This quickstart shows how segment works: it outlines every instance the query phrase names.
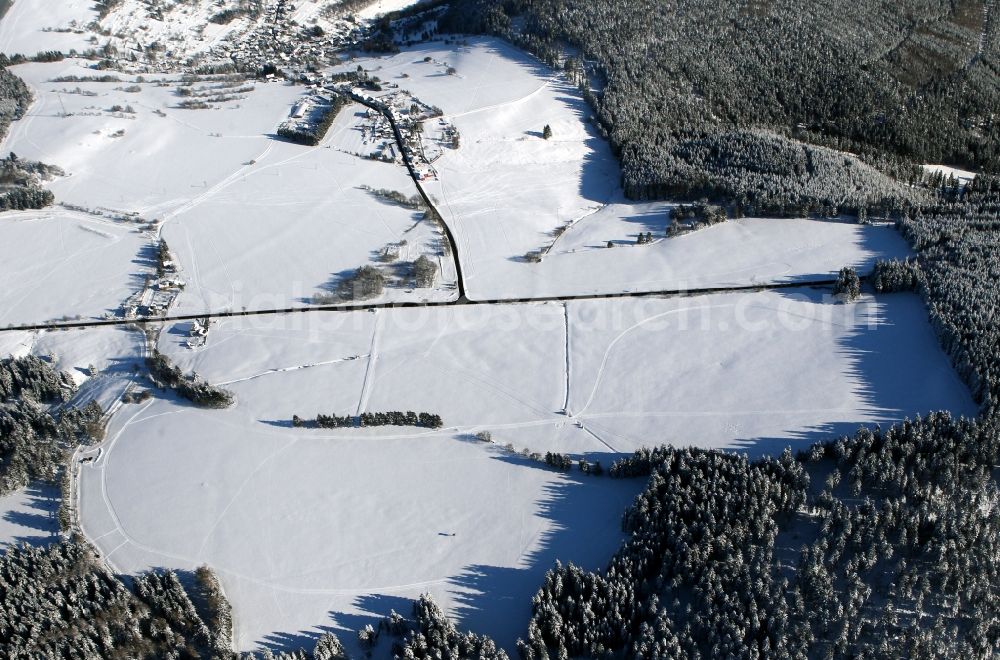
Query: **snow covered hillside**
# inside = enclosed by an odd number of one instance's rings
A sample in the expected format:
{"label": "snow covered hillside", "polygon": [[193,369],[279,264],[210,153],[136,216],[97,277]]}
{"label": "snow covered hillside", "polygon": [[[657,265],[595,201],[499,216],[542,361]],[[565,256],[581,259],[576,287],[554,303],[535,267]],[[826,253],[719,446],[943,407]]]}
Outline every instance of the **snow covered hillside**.
{"label": "snow covered hillside", "polygon": [[[663,239],[672,203],[629,203],[621,191],[619,169],[610,149],[590,121],[590,111],[576,88],[536,60],[500,40],[477,38],[454,44],[433,43],[407,48],[395,56],[350,61],[348,71],[358,65],[388,85],[396,85],[444,112],[443,119],[456,125],[462,144],[432,163],[434,177],[423,183],[456,234],[470,299],[685,289],[825,277],[847,263],[868,271],[875,258],[904,257],[909,249],[895,233],[885,228],[809,219],[773,220],[750,219],[724,224],[675,239]],[[650,232],[656,240],[653,244],[634,245],[639,234]],[[542,137],[545,125],[551,126],[552,138]],[[532,255],[540,253],[541,263],[532,263]],[[628,249],[608,249],[608,243]]]}

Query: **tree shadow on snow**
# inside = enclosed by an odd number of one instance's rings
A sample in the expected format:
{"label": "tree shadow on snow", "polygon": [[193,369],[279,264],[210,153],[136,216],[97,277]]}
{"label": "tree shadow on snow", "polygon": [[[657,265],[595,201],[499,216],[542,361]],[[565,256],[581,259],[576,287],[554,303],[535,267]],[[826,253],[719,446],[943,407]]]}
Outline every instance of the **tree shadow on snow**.
{"label": "tree shadow on snow", "polygon": [[3,513],[3,520],[7,523],[18,526],[26,530],[11,537],[10,542],[14,545],[25,543],[35,546],[44,545],[52,541],[59,531],[57,516],[60,500],[59,489],[54,485],[36,482],[32,482],[25,489],[25,501],[29,510],[25,511],[10,510]]}
{"label": "tree shadow on snow", "polygon": [[[493,39],[484,42],[485,50],[493,55],[512,61],[539,79],[548,81],[550,89],[556,91],[556,100],[564,105],[586,127],[587,137],[584,142],[588,149],[588,155],[583,162],[580,175],[579,194],[585,199],[599,203],[609,203],[619,195],[621,175],[618,163],[611,151],[610,145],[598,132],[591,119],[594,112],[587,104],[578,90],[553,69],[536,58],[508,43]],[[537,131],[538,138],[545,124],[552,123],[553,118],[539,117]],[[555,127],[551,143],[558,143],[560,136]],[[534,130],[527,133],[532,136]]]}
{"label": "tree shadow on snow", "polygon": [[[645,479],[620,480],[581,474],[576,466],[569,472],[557,472],[538,462],[514,455],[499,453],[492,458],[509,464],[512,469],[543,470],[552,473],[552,480],[542,487],[532,514],[549,521],[549,528],[538,537],[528,541],[517,568],[474,564],[467,565],[459,574],[446,578],[446,590],[453,600],[449,616],[459,629],[488,634],[512,654],[516,638],[525,636],[531,608],[531,599],[541,585],[545,572],[553,567],[556,561],[571,562],[590,570],[603,569],[622,540],[621,515],[645,483]],[[380,620],[394,610],[408,619],[411,615],[412,599],[376,593],[356,598],[355,607],[363,613],[330,612],[330,616],[346,646],[355,632],[369,624],[377,629]],[[379,645],[389,648],[392,639],[381,639]],[[441,595],[438,585],[438,602]]]}
{"label": "tree shadow on snow", "polygon": [[291,420],[268,420],[262,419],[258,422],[271,426],[281,428],[292,428],[293,426]]}
{"label": "tree shadow on snow", "polygon": [[[328,279],[317,287],[320,291],[321,295],[335,295],[339,294],[343,283],[353,277],[356,271],[353,267],[331,274]],[[305,304],[314,304],[318,301],[314,296],[297,298],[298,302]],[[335,302],[351,302],[348,300],[341,300],[338,298]]]}
{"label": "tree shadow on snow", "polygon": [[[840,400],[829,400],[830,414],[844,417],[815,425],[786,429],[786,437],[763,437],[738,440],[736,449],[753,457],[778,454],[788,446],[795,452],[806,449],[815,443],[854,435],[860,427],[889,426],[904,419],[939,410],[950,410],[954,416],[974,416],[977,411],[968,389],[960,380],[941,351],[929,323],[927,311],[918,295],[910,293],[881,294],[846,306],[834,298],[830,289],[781,290],[780,295],[791,300],[810,300],[825,305],[841,305],[838,311],[853,314],[854,322],[835,342],[841,368],[853,386],[853,394],[860,402],[854,411],[837,412]],[[803,332],[823,332],[818,321],[804,327]]]}

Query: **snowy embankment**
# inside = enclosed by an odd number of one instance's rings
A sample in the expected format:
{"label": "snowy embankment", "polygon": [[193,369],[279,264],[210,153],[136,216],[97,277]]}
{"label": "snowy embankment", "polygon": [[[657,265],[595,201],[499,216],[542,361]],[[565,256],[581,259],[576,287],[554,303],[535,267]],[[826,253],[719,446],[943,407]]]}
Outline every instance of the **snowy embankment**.
{"label": "snowy embankment", "polygon": [[[902,257],[909,253],[906,244],[888,228],[806,219],[781,220],[753,219],[727,223],[677,239],[664,239],[669,203],[631,203],[622,196],[618,163],[590,121],[591,112],[578,90],[538,61],[498,39],[475,38],[463,45],[421,44],[391,57],[351,60],[348,69],[360,65],[383,81],[410,91],[423,102],[440,107],[461,136],[461,147],[446,150],[433,164],[435,177],[423,183],[456,235],[470,299],[667,290],[824,278],[848,263],[868,271],[876,257]],[[657,242],[634,247],[638,235],[650,232]],[[525,256],[540,250],[547,253],[540,263],[529,263]],[[546,124],[552,128],[551,140],[542,138]]]}
{"label": "snowy embankment", "polygon": [[[621,512],[640,483],[554,472],[506,452],[501,445],[574,453],[608,465],[617,453],[661,442],[769,453],[852,430],[860,423],[885,423],[934,408],[972,415],[976,409],[936,345],[919,298],[900,294],[843,305],[814,290],[680,298],[484,306],[233,319],[215,322],[204,349],[184,349],[185,324],[167,328],[160,347],[180,364],[235,392],[239,403],[229,411],[203,411],[164,398],[123,408],[113,421],[102,459],[82,468],[84,530],[118,570],[133,572],[156,566],[190,568],[206,562],[217,569],[234,604],[240,648],[276,642],[288,631],[356,630],[422,592],[430,592],[466,627],[493,635],[509,648],[522,628],[542,574],[556,558],[600,567],[616,546]],[[290,417],[398,409],[436,412],[446,421],[442,431],[406,428],[324,430],[291,428]],[[474,440],[479,430],[491,430],[495,445]]]}

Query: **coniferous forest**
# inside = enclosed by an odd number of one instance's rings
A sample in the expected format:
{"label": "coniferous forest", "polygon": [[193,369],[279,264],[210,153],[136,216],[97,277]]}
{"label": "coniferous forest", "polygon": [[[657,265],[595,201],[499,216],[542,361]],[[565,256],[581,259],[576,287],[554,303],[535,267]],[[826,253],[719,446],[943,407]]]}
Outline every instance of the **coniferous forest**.
{"label": "coniferous forest", "polygon": [[1000,171],[1000,132],[995,111],[1000,104],[1000,35],[994,2],[978,0],[904,0],[899,2],[828,0],[806,3],[790,0],[595,0],[589,3],[560,0],[458,0],[450,4],[441,29],[502,35],[562,69],[581,86],[600,127],[621,159],[624,189],[632,198],[708,197],[740,202],[759,212],[796,212],[830,205],[848,209],[903,206],[914,197],[904,184],[918,176],[913,164],[944,162],[993,173]]}

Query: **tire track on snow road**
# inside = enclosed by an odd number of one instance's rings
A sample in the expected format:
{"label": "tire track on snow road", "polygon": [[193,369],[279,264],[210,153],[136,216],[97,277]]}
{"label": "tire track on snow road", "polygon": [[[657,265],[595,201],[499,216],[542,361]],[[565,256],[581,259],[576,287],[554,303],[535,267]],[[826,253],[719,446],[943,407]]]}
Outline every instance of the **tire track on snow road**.
{"label": "tire track on snow road", "polygon": [[[610,342],[605,351],[590,395],[583,407],[575,416],[582,416],[592,403],[596,395],[598,389],[603,379],[604,373],[611,353],[615,346],[626,336],[636,329],[646,324],[664,317],[696,309],[704,309],[700,307],[688,306],[653,315],[636,323],[623,331]],[[730,308],[735,306],[735,304],[723,304],[714,306],[711,308]]]}
{"label": "tire track on snow road", "polygon": [[372,336],[367,366],[358,405],[356,411],[356,415],[359,416],[364,412],[367,406],[374,380],[374,372],[378,356],[377,344],[382,324],[382,315],[375,311],[376,316]]}
{"label": "tire track on snow road", "polygon": [[367,354],[343,358],[339,358],[327,361],[287,367],[281,368],[274,368],[249,376],[222,382],[217,382],[216,385],[221,386],[230,385],[256,379],[265,376],[274,374],[306,369],[362,359],[371,357]]}
{"label": "tire track on snow road", "polygon": [[254,476],[273,460],[293,447],[299,442],[298,437],[287,444],[269,454],[260,461],[254,469],[250,471],[233,493],[226,505],[217,517],[215,521],[207,532],[196,554],[199,558],[204,556],[205,548],[219,526],[225,518],[231,508],[239,498]]}
{"label": "tire track on snow road", "polygon": [[562,304],[563,309],[564,321],[565,347],[564,346],[565,360],[565,391],[563,411],[566,416],[572,416],[569,409],[570,401],[571,379],[571,355],[570,332],[570,324],[568,307],[568,303],[564,301]]}

